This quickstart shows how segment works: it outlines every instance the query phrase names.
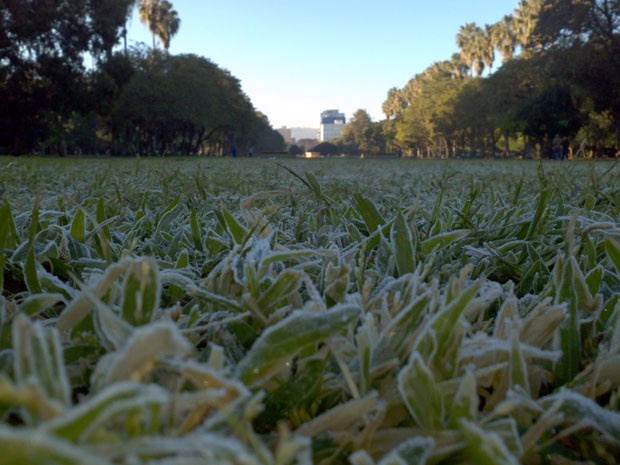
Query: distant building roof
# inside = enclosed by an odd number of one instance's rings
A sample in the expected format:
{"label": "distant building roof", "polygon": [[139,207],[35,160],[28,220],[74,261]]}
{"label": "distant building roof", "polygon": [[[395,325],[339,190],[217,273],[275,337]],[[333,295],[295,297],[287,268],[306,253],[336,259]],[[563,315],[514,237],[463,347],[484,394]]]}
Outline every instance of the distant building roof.
{"label": "distant building roof", "polygon": [[321,124],[346,124],[346,119],[344,113],[339,112],[339,110],[326,110],[321,113]]}

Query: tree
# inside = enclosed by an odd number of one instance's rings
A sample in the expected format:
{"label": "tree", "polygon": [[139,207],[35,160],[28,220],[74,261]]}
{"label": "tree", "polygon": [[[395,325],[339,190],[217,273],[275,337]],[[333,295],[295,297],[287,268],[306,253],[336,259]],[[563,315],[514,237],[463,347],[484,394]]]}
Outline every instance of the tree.
{"label": "tree", "polygon": [[389,120],[398,116],[406,107],[407,103],[400,89],[394,87],[388,91],[388,95],[386,101],[383,103],[382,108],[383,112]]}
{"label": "tree", "polygon": [[[401,89],[391,88],[383,107],[388,120],[382,124],[383,146],[421,155],[449,155],[467,152],[495,155],[498,149],[507,155],[515,151],[533,150],[536,146],[546,152],[555,134],[575,138],[599,148],[609,146],[612,139],[620,147],[620,0],[521,0],[511,15],[506,15],[496,24],[482,28],[472,22],[462,26],[455,37],[460,50],[447,61],[438,61],[413,78]],[[493,67],[496,49],[502,56],[502,67],[482,79],[471,79],[467,75],[482,77],[484,69]],[[357,142],[356,131],[345,136]]]}
{"label": "tree", "polygon": [[547,0],[521,0],[518,5],[513,14],[513,29],[517,42],[523,49],[527,51],[531,50],[537,46],[537,44],[533,39],[534,34],[543,2]]}
{"label": "tree", "polygon": [[463,60],[477,76],[481,76],[485,68],[485,66],[491,68],[494,61],[494,47],[491,38],[491,31],[489,26],[482,28],[473,23],[468,23],[459,29],[457,36],[457,44],[460,49]]}
{"label": "tree", "polygon": [[574,0],[569,3],[558,0],[545,0],[541,7],[536,25],[531,36],[544,47],[567,48],[588,43],[595,43],[608,48],[610,52],[620,52],[620,0]]}
{"label": "tree", "polygon": [[473,72],[479,68],[479,57],[476,45],[476,38],[479,33],[480,29],[476,24],[472,22],[460,27],[456,37],[457,46],[459,47],[461,56],[463,60]]}
{"label": "tree", "polygon": [[394,127],[387,127],[383,129],[390,129],[382,134],[393,134],[394,141],[384,140],[383,145],[388,149],[397,148],[411,154],[417,154],[431,156],[439,155],[448,156],[452,153],[455,142],[454,123],[454,105],[460,89],[466,80],[454,78],[454,66],[452,61],[441,61],[429,66],[424,72],[416,76],[406,86],[416,92],[409,92],[408,106],[394,121]]}
{"label": "tree", "polygon": [[373,123],[368,113],[364,109],[359,109],[354,114],[350,121],[343,129],[341,138],[341,142],[346,145],[350,146],[363,153],[367,153],[374,150],[375,146],[373,139]]}
{"label": "tree", "polygon": [[311,151],[320,153],[323,156],[328,156],[340,154],[340,150],[338,146],[332,143],[328,142],[322,142],[313,148]]}
{"label": "tree", "polygon": [[549,86],[532,95],[518,110],[517,117],[522,123],[522,132],[540,144],[549,153],[551,149],[551,141],[556,134],[563,136],[569,135],[574,136],[582,124],[579,110],[575,105],[571,95],[571,90],[566,86]]}
{"label": "tree", "polygon": [[450,62],[453,70],[453,74],[454,78],[458,79],[462,79],[468,75],[470,69],[468,64],[464,60],[461,54],[457,53],[454,53],[451,58]]}
{"label": "tree", "polygon": [[556,0],[546,0],[542,6],[533,36],[545,50],[561,55],[564,67],[571,71],[566,76],[575,90],[587,99],[593,118],[598,119],[600,115],[609,114],[613,116],[613,129],[618,144],[620,145],[620,0],[574,0],[569,4]]}
{"label": "tree", "polygon": [[178,32],[180,25],[180,20],[177,12],[173,9],[173,5],[167,0],[138,0],[138,8],[140,20],[148,27],[151,33],[153,41],[153,48],[156,48],[156,39],[157,37],[167,51],[169,48],[171,38]]}
{"label": "tree", "polygon": [[295,144],[292,144],[289,148],[288,153],[295,156],[304,154],[304,149],[299,146]]}
{"label": "tree", "polygon": [[158,7],[160,2],[157,0],[137,0],[137,4],[140,21],[149,28],[152,38],[152,46],[154,50],[156,46],[157,24],[159,17]]}
{"label": "tree", "polygon": [[256,116],[257,129],[255,134],[248,140],[248,145],[250,145],[249,151],[250,155],[255,149],[259,152],[282,152],[285,148],[285,141],[282,135],[272,127],[267,116],[259,112],[255,112]]}
{"label": "tree", "polygon": [[268,120],[256,111],[243,91],[237,79],[207,59],[193,55],[174,56],[156,52],[147,57],[137,57],[134,74],[128,84],[122,89],[108,122],[114,141],[114,153],[138,153],[142,155],[193,154],[201,153],[223,155],[231,152],[234,147],[244,153],[261,141],[266,149],[281,150],[284,144],[272,134]]}
{"label": "tree", "polygon": [[121,37],[124,41],[126,50],[126,22],[131,13],[135,0],[91,0],[90,4],[92,11],[92,28],[95,33],[93,40],[93,50],[97,52],[99,51],[105,54],[106,58],[110,57],[114,46],[119,42]]}
{"label": "tree", "polygon": [[158,37],[166,50],[169,50],[171,38],[176,35],[180,27],[181,22],[176,10],[174,10],[169,2],[164,0],[162,1],[161,18],[158,28]]}
{"label": "tree", "polygon": [[477,45],[479,49],[479,54],[480,58],[488,69],[492,70],[495,60],[495,45],[492,38],[493,26],[485,25],[485,28],[481,30],[477,38]]}
{"label": "tree", "polygon": [[507,15],[500,21],[491,27],[491,39],[493,44],[499,51],[502,57],[502,64],[506,63],[513,58],[516,49],[517,39],[514,29],[514,17]]}
{"label": "tree", "polygon": [[0,145],[13,153],[18,154],[31,150],[41,141],[48,137],[53,127],[63,132],[73,114],[85,112],[85,95],[88,81],[83,59],[87,53],[99,60],[109,55],[122,30],[127,3],[120,0],[74,0],[61,2],[41,1],[36,2],[16,1],[0,2],[0,109]]}

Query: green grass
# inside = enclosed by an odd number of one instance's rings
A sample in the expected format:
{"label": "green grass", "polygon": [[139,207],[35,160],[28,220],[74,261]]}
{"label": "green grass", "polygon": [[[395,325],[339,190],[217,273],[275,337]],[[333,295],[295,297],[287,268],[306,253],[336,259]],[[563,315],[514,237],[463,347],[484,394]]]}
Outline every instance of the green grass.
{"label": "green grass", "polygon": [[617,183],[619,167],[607,162],[562,163],[465,161],[358,160],[180,159],[149,160],[0,158],[0,291],[0,445],[4,464],[329,464],[524,464],[615,463],[620,455],[620,188]]}

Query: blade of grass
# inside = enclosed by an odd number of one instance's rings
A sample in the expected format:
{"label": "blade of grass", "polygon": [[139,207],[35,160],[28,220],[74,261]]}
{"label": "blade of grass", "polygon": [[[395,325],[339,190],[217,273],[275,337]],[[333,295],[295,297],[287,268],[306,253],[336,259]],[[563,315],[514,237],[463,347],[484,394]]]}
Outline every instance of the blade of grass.
{"label": "blade of grass", "polygon": [[236,368],[236,374],[239,379],[248,385],[253,385],[268,377],[278,371],[300,351],[306,347],[316,344],[340,332],[359,317],[360,310],[357,306],[339,305],[325,312],[319,313],[312,313],[305,311],[296,311],[287,318],[265,330]]}

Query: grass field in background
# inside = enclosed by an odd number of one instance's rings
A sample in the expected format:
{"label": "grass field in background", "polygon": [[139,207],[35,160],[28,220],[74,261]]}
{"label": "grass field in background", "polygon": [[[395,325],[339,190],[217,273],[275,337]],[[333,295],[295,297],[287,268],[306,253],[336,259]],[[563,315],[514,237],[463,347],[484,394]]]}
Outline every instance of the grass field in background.
{"label": "grass field in background", "polygon": [[3,463],[167,465],[213,464],[526,464],[618,463],[620,448],[620,165],[609,162],[209,159],[57,159],[0,157],[0,447]]}

